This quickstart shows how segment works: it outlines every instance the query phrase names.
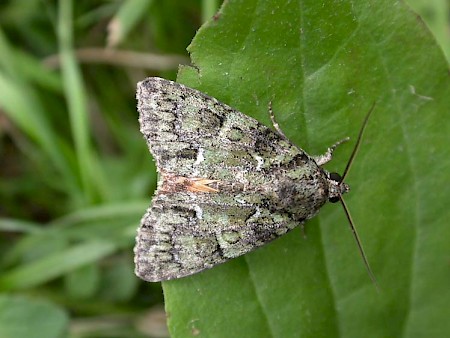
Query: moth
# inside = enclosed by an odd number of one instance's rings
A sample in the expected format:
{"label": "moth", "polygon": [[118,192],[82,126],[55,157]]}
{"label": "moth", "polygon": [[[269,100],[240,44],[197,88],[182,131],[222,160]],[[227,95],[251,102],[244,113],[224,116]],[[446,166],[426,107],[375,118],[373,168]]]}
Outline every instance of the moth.
{"label": "moth", "polygon": [[332,159],[333,150],[347,138],[330,147],[324,155],[311,156],[288,140],[275,121],[271,107],[269,109],[275,131],[263,125],[254,119],[201,92],[168,80],[152,77],[138,83],[137,94],[140,129],[156,162],[159,175],[157,189],[151,205],[143,217],[137,235],[135,249],[135,273],[144,280],[154,282],[180,278],[205,270],[255,249],[283,235],[316,215],[327,201],[342,203],[370,277],[375,281],[342,195],[349,191],[349,187],[344,181],[357,150],[372,107],[366,117],[355,147],[343,175],[326,171],[322,166]]}

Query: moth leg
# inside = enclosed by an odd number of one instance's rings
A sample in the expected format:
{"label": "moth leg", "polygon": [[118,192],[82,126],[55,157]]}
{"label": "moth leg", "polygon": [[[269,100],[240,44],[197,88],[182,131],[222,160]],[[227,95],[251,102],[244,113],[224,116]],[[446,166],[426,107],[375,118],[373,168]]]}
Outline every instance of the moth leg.
{"label": "moth leg", "polygon": [[313,158],[317,164],[317,165],[321,166],[326,163],[330,161],[332,158],[333,153],[336,148],[341,144],[347,142],[351,138],[347,137],[337,142],[333,145],[327,149],[326,153],[321,155],[313,156]]}
{"label": "moth leg", "polygon": [[269,101],[268,110],[269,110],[269,114],[272,124],[275,129],[284,139],[288,140],[288,139],[283,132],[279,126],[280,125],[276,122],[272,107],[272,101]]}

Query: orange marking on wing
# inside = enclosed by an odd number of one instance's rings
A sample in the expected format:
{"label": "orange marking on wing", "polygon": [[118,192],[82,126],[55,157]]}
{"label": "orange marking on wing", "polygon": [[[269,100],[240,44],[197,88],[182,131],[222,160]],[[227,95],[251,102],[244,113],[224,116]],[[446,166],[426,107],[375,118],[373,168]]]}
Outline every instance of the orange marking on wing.
{"label": "orange marking on wing", "polygon": [[187,187],[187,190],[194,192],[219,192],[219,190],[208,186],[208,184],[209,184],[213,183],[218,181],[217,180],[213,180],[201,178],[192,178],[194,179],[190,179],[190,183],[192,184]]}
{"label": "orange marking on wing", "polygon": [[189,178],[181,176],[178,176],[166,173],[161,173],[163,178],[163,183],[159,191],[162,193],[173,193],[185,191],[195,192],[195,193],[199,192],[214,193],[219,192],[219,190],[211,187],[208,185],[212,183],[218,182],[218,180],[214,180],[203,178]]}

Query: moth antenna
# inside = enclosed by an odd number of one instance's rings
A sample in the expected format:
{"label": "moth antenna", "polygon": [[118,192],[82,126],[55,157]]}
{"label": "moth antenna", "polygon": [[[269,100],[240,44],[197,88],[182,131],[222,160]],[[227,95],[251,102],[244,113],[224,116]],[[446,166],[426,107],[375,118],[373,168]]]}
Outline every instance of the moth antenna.
{"label": "moth antenna", "polygon": [[342,183],[345,179],[348,173],[356,155],[360,147],[361,141],[362,141],[362,137],[367,125],[369,118],[375,107],[376,103],[376,101],[375,101],[366,115],[364,119],[363,123],[359,132],[358,138],[357,138],[355,146],[350,157],[348,161],[345,169],[342,175],[342,179],[341,181]]}
{"label": "moth antenna", "polygon": [[373,273],[364,250],[357,231],[354,225],[352,218],[345,202],[341,194],[339,194],[339,199],[342,205],[350,226],[352,232],[355,239],[357,243],[360,254],[364,262],[364,264],[371,279],[378,293],[380,293],[380,289],[374,274]]}
{"label": "moth antenna", "polygon": [[[377,292],[380,292],[380,289],[376,279],[373,273],[369,263],[353,221],[348,208],[341,194],[339,192],[339,199],[342,205],[347,218],[349,223],[350,228],[357,244],[360,253],[369,276],[376,288]],[[360,147],[363,135],[364,132],[368,123],[369,118],[375,107],[377,101],[375,101],[368,112],[365,117],[357,138],[356,143],[347,164],[341,179],[341,182],[343,182],[348,174],[349,170]]]}

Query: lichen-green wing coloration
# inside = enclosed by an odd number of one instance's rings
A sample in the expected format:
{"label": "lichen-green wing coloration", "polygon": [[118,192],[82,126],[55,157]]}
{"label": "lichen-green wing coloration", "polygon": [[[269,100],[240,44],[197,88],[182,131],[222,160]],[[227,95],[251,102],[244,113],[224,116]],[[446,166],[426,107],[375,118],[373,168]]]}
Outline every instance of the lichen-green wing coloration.
{"label": "lichen-green wing coloration", "polygon": [[[139,83],[137,91],[140,128],[157,163],[158,169],[183,176],[198,176],[202,177],[210,175],[212,171],[217,171],[224,175],[228,174],[224,169],[231,167],[242,169],[247,166],[264,170],[269,169],[273,166],[282,165],[289,162],[302,151],[259,122],[200,92],[177,83],[159,78],[149,78]],[[233,173],[229,173],[229,178],[233,178]]]}
{"label": "lichen-green wing coloration", "polygon": [[158,78],[148,78],[138,84],[137,98],[141,130],[156,161],[159,174],[158,187],[150,207],[142,219],[135,248],[136,274],[147,281],[158,281],[178,278],[198,272],[246,253],[282,235],[315,215],[330,196],[330,191],[339,183],[330,181],[329,173],[324,170],[307,154],[280,135],[251,118],[200,92],[177,83]]}

